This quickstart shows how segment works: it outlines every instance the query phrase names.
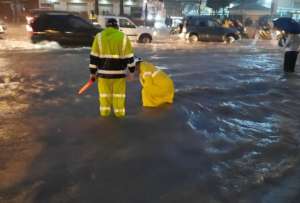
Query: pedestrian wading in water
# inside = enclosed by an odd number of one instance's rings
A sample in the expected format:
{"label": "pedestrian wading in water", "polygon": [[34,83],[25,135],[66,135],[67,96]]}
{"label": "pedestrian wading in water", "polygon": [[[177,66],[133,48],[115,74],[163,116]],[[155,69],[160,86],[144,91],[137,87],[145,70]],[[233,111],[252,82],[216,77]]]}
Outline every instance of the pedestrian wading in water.
{"label": "pedestrian wading in water", "polygon": [[284,61],[284,72],[289,73],[294,72],[295,70],[295,68],[299,51],[298,51],[300,43],[300,38],[298,34],[286,33],[282,38],[280,44],[285,48]]}
{"label": "pedestrian wading in water", "polygon": [[131,73],[129,75],[134,72],[134,56],[132,47],[130,41],[126,35],[118,30],[117,20],[112,18],[107,20],[106,29],[96,35],[93,43],[90,55],[90,66],[91,79],[94,80],[98,77],[98,84],[100,109],[100,115],[105,117],[110,115],[113,108],[115,117],[124,117],[125,115],[126,80],[127,72],[127,67]]}

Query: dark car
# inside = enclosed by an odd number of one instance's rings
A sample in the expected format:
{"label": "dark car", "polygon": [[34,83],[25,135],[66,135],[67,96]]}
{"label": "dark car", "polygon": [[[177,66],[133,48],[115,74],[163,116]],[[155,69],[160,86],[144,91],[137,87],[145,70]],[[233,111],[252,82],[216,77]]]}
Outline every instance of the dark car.
{"label": "dark car", "polygon": [[102,29],[93,25],[93,24],[81,17],[72,12],[58,11],[33,10],[27,17],[27,31],[29,31],[31,35],[31,42],[36,43],[43,41],[57,41],[60,45],[75,46],[91,46],[95,35],[100,32]]}
{"label": "dark car", "polygon": [[228,28],[222,27],[222,25],[217,20],[212,17],[208,16],[187,16],[183,22],[183,29],[182,29],[185,34],[185,38],[191,41],[191,42],[200,41],[214,41],[219,42],[217,41],[230,43],[236,40],[240,39],[240,33],[237,29],[233,28]]}

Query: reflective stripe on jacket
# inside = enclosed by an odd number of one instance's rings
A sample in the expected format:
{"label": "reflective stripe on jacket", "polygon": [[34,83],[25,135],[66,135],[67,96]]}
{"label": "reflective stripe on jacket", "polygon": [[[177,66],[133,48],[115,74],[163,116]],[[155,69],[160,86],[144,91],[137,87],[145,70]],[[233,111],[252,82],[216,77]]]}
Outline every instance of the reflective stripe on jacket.
{"label": "reflective stripe on jacket", "polygon": [[126,76],[126,68],[132,64],[134,60],[133,57],[134,56],[133,51],[130,40],[128,38],[125,34],[114,28],[108,28],[101,32],[97,34],[94,40],[91,51],[90,56],[90,66],[89,66],[91,73],[95,74],[96,72],[99,77],[106,78],[122,78]]}

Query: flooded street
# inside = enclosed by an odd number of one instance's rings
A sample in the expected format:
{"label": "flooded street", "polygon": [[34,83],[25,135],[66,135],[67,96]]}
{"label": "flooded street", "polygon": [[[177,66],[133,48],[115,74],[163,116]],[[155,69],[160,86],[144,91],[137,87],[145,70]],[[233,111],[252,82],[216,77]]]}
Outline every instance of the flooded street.
{"label": "flooded street", "polygon": [[214,43],[184,44],[174,42],[135,46],[136,55],[152,62],[172,76],[176,87],[175,104],[154,109],[141,107],[139,81],[128,83],[127,90],[127,117],[123,119],[109,118],[99,118],[98,111],[97,90],[95,85],[82,96],[77,95],[78,90],[88,79],[89,48],[61,48],[57,44],[31,45],[17,43],[13,45],[4,41],[6,48],[0,48],[0,202],[10,203],[29,202],[71,202],[144,203],[233,203],[298,203],[300,198],[300,70],[297,64],[296,74],[284,75],[282,70],[283,54],[273,41],[249,41],[245,40],[230,45]]}

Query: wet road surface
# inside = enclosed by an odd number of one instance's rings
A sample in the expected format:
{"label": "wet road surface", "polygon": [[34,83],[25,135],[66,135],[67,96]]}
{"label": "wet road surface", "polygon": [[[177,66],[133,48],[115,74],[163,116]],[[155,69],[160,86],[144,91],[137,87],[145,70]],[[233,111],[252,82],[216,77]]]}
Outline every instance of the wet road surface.
{"label": "wet road surface", "polygon": [[255,43],[247,41],[231,45],[217,44],[180,45],[167,43],[136,47],[136,54],[158,65],[172,76],[176,87],[176,95],[174,105],[151,109],[142,108],[140,102],[140,87],[137,81],[128,83],[127,93],[127,117],[123,119],[110,118],[104,119],[98,116],[97,90],[95,86],[82,96],[76,96],[77,89],[88,79],[88,56],[89,52],[88,48],[64,49],[56,47],[50,50],[37,47],[0,52],[0,202],[57,202],[162,203],[237,202],[246,203],[250,202],[297,203],[300,199],[300,147],[300,69],[296,67],[298,73],[290,75],[282,75],[282,54],[271,42],[259,42]]}

